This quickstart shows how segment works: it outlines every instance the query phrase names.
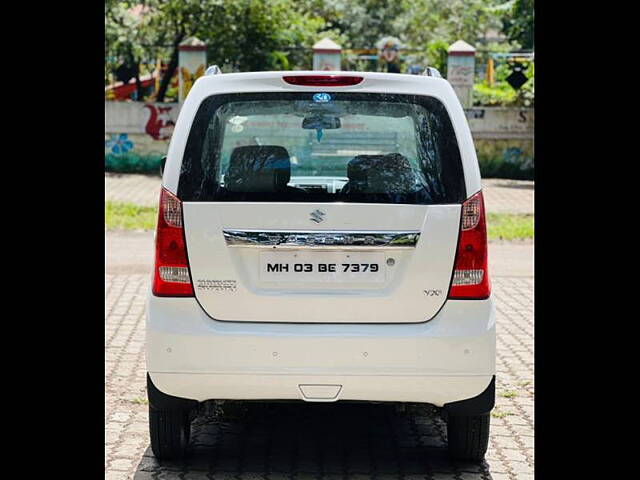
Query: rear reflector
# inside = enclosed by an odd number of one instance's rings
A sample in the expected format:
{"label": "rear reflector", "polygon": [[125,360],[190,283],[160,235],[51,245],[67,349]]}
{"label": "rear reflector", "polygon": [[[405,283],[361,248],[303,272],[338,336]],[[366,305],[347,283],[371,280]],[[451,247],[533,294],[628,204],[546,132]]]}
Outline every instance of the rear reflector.
{"label": "rear reflector", "polygon": [[176,297],[193,296],[193,290],[187,258],[182,217],[182,202],[163,187],[161,190],[156,237],[156,252],[152,293],[157,296],[172,296]]}
{"label": "rear reflector", "polygon": [[453,279],[448,298],[455,299],[484,299],[490,296],[490,285],[487,268],[487,242],[485,212],[482,192],[479,192],[464,202],[462,206],[461,222],[458,249],[454,267]]}
{"label": "rear reflector", "polygon": [[363,81],[363,77],[359,76],[327,75],[298,75],[296,76],[283,76],[283,80],[289,84],[301,86],[326,87],[330,87],[351,86],[359,84]]}

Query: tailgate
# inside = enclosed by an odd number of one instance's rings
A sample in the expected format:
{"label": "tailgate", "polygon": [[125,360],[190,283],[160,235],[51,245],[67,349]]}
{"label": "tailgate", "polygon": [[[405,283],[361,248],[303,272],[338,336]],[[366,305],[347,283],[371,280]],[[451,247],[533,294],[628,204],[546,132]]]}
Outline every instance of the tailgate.
{"label": "tailgate", "polygon": [[[252,322],[360,323],[399,323],[427,321],[437,313],[446,300],[452,273],[459,228],[460,205],[416,205],[352,204],[185,202],[183,206],[186,242],[191,273],[197,300],[208,315],[217,320]],[[314,216],[323,219],[316,223]]]}

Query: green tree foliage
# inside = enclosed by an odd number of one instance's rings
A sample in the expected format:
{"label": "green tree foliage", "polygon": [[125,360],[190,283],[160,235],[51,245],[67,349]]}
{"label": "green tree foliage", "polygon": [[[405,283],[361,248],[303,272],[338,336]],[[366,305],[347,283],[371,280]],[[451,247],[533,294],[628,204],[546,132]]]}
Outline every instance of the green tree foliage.
{"label": "green tree foliage", "polygon": [[[161,57],[170,66],[161,83],[160,101],[167,91],[170,79],[177,67],[179,42],[191,36],[197,36],[208,45],[208,61],[219,65],[225,71],[251,71],[310,68],[312,61],[311,45],[322,38],[330,37],[346,49],[374,48],[378,40],[385,36],[396,36],[410,53],[412,63],[434,66],[446,75],[447,47],[460,38],[477,47],[479,63],[485,63],[487,51],[504,51],[533,47],[533,0],[361,0],[357,2],[346,0],[145,0],[142,14],[137,2],[106,0],[106,60],[111,71],[125,59],[134,63]],[[496,40],[496,33],[502,31],[506,38]],[[135,6],[139,15],[130,13]]]}
{"label": "green tree foliage", "polygon": [[107,84],[109,73],[114,74],[119,66],[125,65],[132,69],[138,88],[138,94],[141,88],[139,78],[140,74],[138,67],[145,54],[145,45],[153,41],[154,31],[147,26],[148,17],[135,14],[132,10],[134,4],[126,2],[119,2],[108,0],[105,3],[105,84]]}
{"label": "green tree foliage", "polygon": [[510,67],[506,64],[502,64],[496,68],[496,80],[494,86],[489,86],[485,80],[479,82],[474,85],[474,105],[479,106],[505,106],[534,107],[535,96],[534,93],[534,63],[530,62],[524,72],[529,80],[517,91],[510,86],[506,80],[507,76],[511,73]]}
{"label": "green tree foliage", "polygon": [[137,63],[144,57],[152,60],[158,57],[169,59],[167,71],[162,79],[158,100],[163,100],[171,79],[178,65],[178,45],[187,38],[195,35],[207,44],[209,63],[216,63],[226,71],[256,71],[288,68],[292,65],[302,65],[310,69],[310,47],[317,39],[318,31],[324,27],[324,20],[301,10],[293,0],[148,0],[142,13],[137,16],[131,13],[137,2],[120,2],[111,0],[106,2],[106,55],[108,70],[113,71],[126,52],[136,52],[131,61]]}
{"label": "green tree foliage", "polygon": [[402,0],[407,14],[396,21],[400,37],[406,43],[409,48],[421,52],[416,56],[420,62],[429,64],[442,71],[446,68],[446,50],[450,44],[460,39],[464,40],[478,48],[480,43],[491,30],[500,30],[501,24],[500,17],[494,14],[491,8],[497,4],[498,0]]}
{"label": "green tree foliage", "polygon": [[442,72],[446,70],[446,52],[449,45],[459,39],[475,44],[482,41],[490,31],[501,31],[503,17],[511,12],[510,7],[499,9],[505,0],[407,0],[363,0],[356,2],[345,0],[299,0],[298,5],[303,11],[312,12],[325,20],[325,28],[330,28],[343,41],[339,42],[345,48],[375,48],[376,41],[385,36],[398,37],[406,48],[412,51],[413,60],[417,63],[428,64],[437,68]]}
{"label": "green tree foliage", "polygon": [[311,62],[310,48],[317,39],[318,32],[324,25],[324,19],[299,11],[291,0],[227,0],[223,3],[224,13],[216,18],[209,26],[208,31],[201,34],[201,38],[207,43],[210,62],[219,64],[225,71],[260,71],[287,68],[292,65],[301,65],[309,69]]}
{"label": "green tree foliage", "polygon": [[360,49],[375,48],[376,42],[383,37],[390,36],[398,37],[397,25],[399,21],[403,19],[407,12],[406,5],[399,1],[377,0],[361,0],[356,2],[344,1],[337,1],[331,2],[333,15],[330,19],[332,27],[343,35],[343,47]]}
{"label": "green tree foliage", "polygon": [[503,30],[509,39],[511,41],[519,44],[522,49],[531,50],[534,48],[534,0],[512,0],[504,4],[511,7],[507,14],[503,19]]}

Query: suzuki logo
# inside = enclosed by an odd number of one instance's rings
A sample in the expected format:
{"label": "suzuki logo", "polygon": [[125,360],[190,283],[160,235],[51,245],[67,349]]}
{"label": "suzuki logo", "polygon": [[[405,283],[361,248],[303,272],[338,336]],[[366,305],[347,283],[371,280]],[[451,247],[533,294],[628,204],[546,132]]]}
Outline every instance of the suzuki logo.
{"label": "suzuki logo", "polygon": [[327,93],[317,93],[312,96],[314,102],[319,103],[326,103],[330,101],[331,100],[331,96]]}
{"label": "suzuki logo", "polygon": [[325,220],[323,218],[326,214],[323,212],[319,210],[316,210],[310,213],[310,220],[316,223],[320,223]]}

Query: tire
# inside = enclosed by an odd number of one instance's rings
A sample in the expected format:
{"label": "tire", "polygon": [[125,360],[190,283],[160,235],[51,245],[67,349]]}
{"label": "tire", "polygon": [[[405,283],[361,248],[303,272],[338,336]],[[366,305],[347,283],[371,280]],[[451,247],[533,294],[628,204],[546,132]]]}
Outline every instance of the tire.
{"label": "tire", "polygon": [[464,416],[454,415],[449,415],[447,424],[448,444],[449,453],[454,459],[473,461],[479,461],[483,460],[488,447],[490,424],[489,412],[485,414]]}
{"label": "tire", "polygon": [[149,428],[152,450],[156,458],[160,460],[180,459],[185,456],[189,442],[190,432],[190,412],[185,410],[159,410],[149,405]]}

